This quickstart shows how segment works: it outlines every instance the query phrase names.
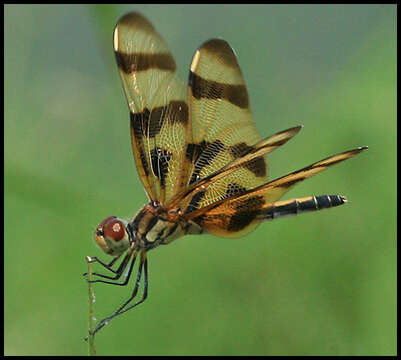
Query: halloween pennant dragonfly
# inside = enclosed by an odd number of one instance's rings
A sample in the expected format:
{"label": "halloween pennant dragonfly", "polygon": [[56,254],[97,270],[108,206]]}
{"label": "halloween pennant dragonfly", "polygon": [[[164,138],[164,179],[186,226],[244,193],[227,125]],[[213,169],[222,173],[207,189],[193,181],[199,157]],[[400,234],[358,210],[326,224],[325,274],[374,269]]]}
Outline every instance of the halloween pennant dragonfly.
{"label": "halloween pennant dragonfly", "polygon": [[[97,262],[109,271],[110,275],[93,273],[102,279],[92,281],[126,286],[133,271],[135,260],[139,258],[139,266],[134,289],[131,296],[110,316],[100,321],[93,333],[97,332],[113,318],[137,306],[147,298],[148,282],[148,251],[185,235],[207,233],[229,238],[243,236],[257,227],[262,221],[339,206],[348,201],[344,196],[336,195],[312,196],[282,201],[278,200],[296,184],[363,151],[366,147],[361,147],[332,156],[272,181],[268,181],[268,171],[265,156],[288,141],[300,131],[303,126],[297,126],[277,133],[264,139],[260,137],[253,122],[247,89],[235,53],[226,41],[219,39],[208,40],[198,48],[193,57],[187,87],[176,77],[176,63],[165,42],[148,20],[138,13],[128,13],[119,20],[114,31],[114,51],[130,113],[130,125],[133,153],[138,173],[149,200],[133,219],[125,220],[109,215],[95,230],[95,241],[104,252],[114,257],[110,263],[105,263],[96,257],[89,258],[93,262]],[[144,288],[142,298],[134,302],[144,273]],[[123,261],[117,268],[112,267],[124,253]],[[116,281],[127,271],[123,282]]]}

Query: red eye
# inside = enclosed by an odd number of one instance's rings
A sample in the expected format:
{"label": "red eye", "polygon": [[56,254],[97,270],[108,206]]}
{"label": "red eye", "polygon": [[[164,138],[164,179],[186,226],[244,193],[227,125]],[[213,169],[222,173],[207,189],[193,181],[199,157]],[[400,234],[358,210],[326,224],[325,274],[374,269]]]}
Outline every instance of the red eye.
{"label": "red eye", "polygon": [[129,235],[126,229],[127,222],[115,216],[109,216],[102,221],[98,226],[94,234],[95,241],[102,250],[109,255],[116,256],[127,250],[131,244]]}
{"label": "red eye", "polygon": [[97,229],[99,230],[103,230],[104,225],[110,221],[114,219],[118,219],[117,218],[116,216],[109,216],[103,220],[98,226]]}
{"label": "red eye", "polygon": [[108,217],[109,220],[104,222],[103,226],[103,230],[104,236],[108,237],[112,239],[117,242],[123,239],[126,233],[126,230],[124,225],[121,221],[114,217]]}

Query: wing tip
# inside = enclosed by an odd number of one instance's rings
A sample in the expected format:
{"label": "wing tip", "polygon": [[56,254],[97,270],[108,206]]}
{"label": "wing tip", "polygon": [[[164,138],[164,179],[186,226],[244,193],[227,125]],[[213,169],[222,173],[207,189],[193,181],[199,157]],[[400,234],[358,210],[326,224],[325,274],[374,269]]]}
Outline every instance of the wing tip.
{"label": "wing tip", "polygon": [[126,28],[139,30],[149,34],[157,34],[157,33],[151,22],[139,12],[128,12],[120,17],[115,26],[113,33],[113,43],[114,51],[119,51],[119,28]]}
{"label": "wing tip", "polygon": [[141,13],[137,12],[128,12],[120,17],[117,23],[117,25],[127,25],[134,26],[132,25],[139,26],[145,26],[154,29],[154,28],[150,21],[144,16]]}
{"label": "wing tip", "polygon": [[227,41],[223,39],[219,38],[211,38],[202,44],[197,51],[204,51],[209,53],[213,55],[217,55],[226,65],[234,68],[238,68],[239,67],[236,55],[234,51]]}
{"label": "wing tip", "polygon": [[299,133],[304,127],[305,126],[301,124],[301,125],[296,126],[292,128],[294,130],[295,134]]}
{"label": "wing tip", "polygon": [[143,32],[152,33],[156,33],[156,31],[154,27],[150,21],[144,16],[141,13],[137,12],[128,12],[120,17],[115,27],[114,32],[118,32],[118,28],[122,26],[123,27],[128,27],[132,29],[139,29],[143,31]]}
{"label": "wing tip", "polygon": [[350,152],[352,156],[356,155],[363,151],[368,149],[368,146],[361,146],[359,147],[358,147],[354,149],[349,151],[349,154]]}

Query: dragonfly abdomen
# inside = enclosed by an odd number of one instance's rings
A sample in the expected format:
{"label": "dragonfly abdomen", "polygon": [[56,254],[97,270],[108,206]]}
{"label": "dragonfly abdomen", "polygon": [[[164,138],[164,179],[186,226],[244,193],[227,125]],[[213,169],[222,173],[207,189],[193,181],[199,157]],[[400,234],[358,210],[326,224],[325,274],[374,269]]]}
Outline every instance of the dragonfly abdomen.
{"label": "dragonfly abdomen", "polygon": [[347,202],[347,200],[344,196],[336,195],[324,195],[320,196],[312,196],[298,199],[294,199],[283,201],[279,201],[272,204],[264,210],[263,209],[260,215],[263,220],[272,220],[281,217],[296,215],[301,213],[315,211],[333,207],[341,205]]}

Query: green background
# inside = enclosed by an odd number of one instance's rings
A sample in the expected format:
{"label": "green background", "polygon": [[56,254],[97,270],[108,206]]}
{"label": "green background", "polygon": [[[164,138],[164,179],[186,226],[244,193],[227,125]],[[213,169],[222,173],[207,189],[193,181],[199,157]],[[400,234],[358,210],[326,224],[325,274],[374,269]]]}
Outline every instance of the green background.
{"label": "green background", "polygon": [[[81,274],[87,270],[85,255],[105,257],[93,242],[93,230],[106,215],[133,216],[147,201],[134,166],[130,146],[128,110],[112,52],[112,30],[118,18],[127,11],[140,10],[164,36],[177,60],[181,77],[186,80],[191,57],[199,44],[212,37],[225,38],[235,49],[248,84],[256,125],[263,137],[299,124],[306,126],[298,136],[268,157],[273,179],[333,154],[367,144],[369,150],[297,186],[285,198],[330,194],[345,194],[351,202],[346,206],[263,224],[247,237],[233,240],[207,236],[189,236],[149,254],[150,278],[149,298],[143,305],[111,322],[96,337],[97,352],[102,355],[394,355],[396,351],[396,5],[332,5],[328,6],[254,5],[45,6],[9,5],[5,7],[5,302],[5,354],[10,355],[81,355],[87,353],[86,335],[88,318],[87,285]],[[132,288],[95,284],[95,315],[99,319],[110,314],[127,298]]]}

